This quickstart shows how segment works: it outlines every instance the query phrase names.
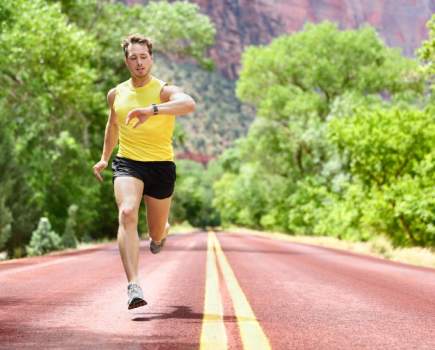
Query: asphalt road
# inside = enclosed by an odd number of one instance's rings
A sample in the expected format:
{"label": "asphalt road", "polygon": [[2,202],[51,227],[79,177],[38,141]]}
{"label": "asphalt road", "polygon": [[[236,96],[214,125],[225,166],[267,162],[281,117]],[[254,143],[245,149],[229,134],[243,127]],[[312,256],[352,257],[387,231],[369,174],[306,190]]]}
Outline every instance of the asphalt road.
{"label": "asphalt road", "polygon": [[243,234],[197,232],[170,236],[164,249],[159,255],[151,255],[146,241],[141,244],[140,275],[148,306],[127,311],[126,281],[116,244],[103,245],[98,248],[49,256],[0,262],[0,349],[201,349],[223,350],[228,349],[408,349],[435,349],[435,269],[417,267],[332,249]]}

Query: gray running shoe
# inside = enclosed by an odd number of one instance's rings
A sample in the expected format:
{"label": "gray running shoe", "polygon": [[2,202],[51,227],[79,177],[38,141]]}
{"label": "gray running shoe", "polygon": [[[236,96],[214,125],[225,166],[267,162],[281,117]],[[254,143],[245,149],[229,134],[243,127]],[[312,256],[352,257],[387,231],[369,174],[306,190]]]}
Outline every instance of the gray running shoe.
{"label": "gray running shoe", "polygon": [[128,309],[131,309],[146,305],[147,303],[144,299],[142,290],[141,288],[138,284],[134,283],[129,283],[128,286],[127,290],[128,294]]}
{"label": "gray running shoe", "polygon": [[166,236],[160,243],[160,244],[155,243],[152,239],[150,245],[150,251],[154,254],[156,254],[160,252],[163,247],[166,240]]}

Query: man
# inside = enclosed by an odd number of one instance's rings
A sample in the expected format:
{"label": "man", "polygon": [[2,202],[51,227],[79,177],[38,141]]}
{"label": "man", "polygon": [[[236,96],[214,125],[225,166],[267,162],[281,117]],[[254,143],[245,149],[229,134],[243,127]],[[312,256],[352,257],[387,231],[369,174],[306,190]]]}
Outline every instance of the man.
{"label": "man", "polygon": [[107,99],[110,111],[105,131],[104,143],[101,160],[94,165],[93,172],[98,180],[102,181],[101,173],[108,165],[108,161],[119,139],[119,150],[112,163],[114,191],[119,214],[118,244],[123,265],[128,281],[128,309],[146,305],[138,279],[139,239],[137,228],[139,207],[143,196],[146,207],[150,241],[150,249],[153,254],[158,254],[165,242],[169,227],[168,219],[176,175],[172,143],[172,137],[175,124],[175,116],[193,112],[195,108],[195,101],[178,87],[169,85],[151,75],[153,61],[152,42],[142,35],[132,35],[123,40],[122,45],[125,56],[125,63],[131,75],[130,79],[118,85],[108,92]]}

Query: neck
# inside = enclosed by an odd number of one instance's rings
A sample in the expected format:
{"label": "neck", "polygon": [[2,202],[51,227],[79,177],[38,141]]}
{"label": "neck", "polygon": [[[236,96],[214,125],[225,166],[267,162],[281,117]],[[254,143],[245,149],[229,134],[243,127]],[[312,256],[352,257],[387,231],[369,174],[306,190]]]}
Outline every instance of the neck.
{"label": "neck", "polygon": [[149,74],[145,75],[147,76],[141,77],[137,77],[133,76],[131,77],[133,86],[136,87],[141,87],[147,84],[151,79],[151,75]]}

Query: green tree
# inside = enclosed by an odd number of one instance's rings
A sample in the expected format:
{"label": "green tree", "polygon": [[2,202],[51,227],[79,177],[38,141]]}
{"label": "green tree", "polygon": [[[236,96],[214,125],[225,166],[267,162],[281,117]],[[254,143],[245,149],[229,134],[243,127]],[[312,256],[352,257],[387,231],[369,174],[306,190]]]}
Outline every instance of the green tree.
{"label": "green tree", "polygon": [[404,109],[392,109],[386,110],[368,111],[360,110],[353,115],[345,118],[335,118],[329,125],[329,139],[348,160],[350,173],[354,183],[359,183],[366,199],[357,201],[361,208],[360,226],[372,231],[385,234],[391,237],[396,244],[431,245],[435,240],[432,224],[435,218],[435,176],[433,171],[433,151],[435,147],[435,119],[430,110],[420,111],[412,108]]}
{"label": "green tree", "polygon": [[[217,191],[216,205],[221,211],[223,221],[231,220],[241,223],[237,218],[242,212],[248,223],[257,227],[278,228],[295,233],[324,234],[325,225],[318,227],[318,220],[326,215],[332,204],[342,200],[351,180],[349,160],[327,137],[329,122],[339,115],[350,116],[360,107],[372,110],[398,104],[416,104],[423,89],[423,82],[416,73],[417,63],[401,56],[397,50],[387,48],[373,29],[368,27],[357,30],[341,31],[330,22],[317,25],[309,24],[301,32],[276,39],[268,46],[247,48],[242,57],[242,69],[237,86],[237,94],[242,101],[252,104],[257,110],[257,117],[250,129],[247,137],[237,144],[239,168],[229,170],[215,186],[220,189],[227,188],[226,192]],[[355,219],[352,213],[346,222],[354,226]],[[338,212],[347,206],[336,206]],[[245,169],[254,169],[255,176]],[[228,209],[230,204],[229,216],[223,212]]]}

